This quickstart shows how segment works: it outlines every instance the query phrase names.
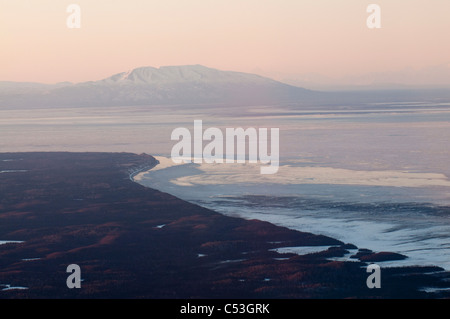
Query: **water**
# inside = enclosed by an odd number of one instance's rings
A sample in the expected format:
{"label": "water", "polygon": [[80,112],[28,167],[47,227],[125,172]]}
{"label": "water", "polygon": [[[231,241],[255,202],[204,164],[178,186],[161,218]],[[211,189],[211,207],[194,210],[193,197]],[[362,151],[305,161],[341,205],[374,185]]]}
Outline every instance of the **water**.
{"label": "water", "polygon": [[0,109],[0,148],[2,152],[33,151],[103,151],[144,153],[168,157],[175,142],[170,140],[171,131],[180,126],[193,130],[193,120],[202,119],[204,128],[251,127],[280,128],[280,169],[277,174],[261,176],[257,166],[230,164],[217,165],[195,164],[172,166],[169,161],[146,174],[139,176],[141,183],[229,215],[261,219],[299,230],[328,235],[337,239],[377,251],[392,251],[405,254],[411,258],[394,264],[438,265],[450,271],[450,178],[450,147],[450,103],[412,103],[406,102],[400,103],[353,107],[341,106],[331,107],[261,106],[244,108],[154,106],[94,108],[28,109]]}
{"label": "water", "polygon": [[[437,193],[449,191],[445,187],[429,188],[353,185],[311,184],[297,184],[287,185],[280,183],[264,184],[252,183],[248,177],[239,182],[232,178],[233,183],[221,183],[221,177],[214,175],[213,170],[206,172],[198,168],[204,165],[188,164],[148,172],[138,177],[141,184],[170,193],[181,198],[230,216],[264,220],[288,228],[330,236],[346,243],[352,243],[361,248],[366,248],[376,251],[388,251],[401,253],[410,257],[404,261],[384,262],[384,266],[413,265],[437,265],[450,270],[450,206],[432,203],[433,198],[443,199]],[[241,168],[230,169],[223,182],[238,171],[248,171],[244,164]],[[187,186],[178,184],[176,180],[197,177]],[[197,185],[194,180],[203,182]]]}
{"label": "water", "polygon": [[171,166],[170,160],[160,157],[163,167],[140,176],[140,183],[175,195],[181,198],[215,210],[227,215],[264,220],[294,229],[325,235],[375,251],[388,251],[401,253],[410,257],[404,261],[384,262],[383,266],[416,265],[438,265],[450,271],[450,174],[448,160],[450,153],[450,115],[448,107],[441,109],[426,109],[404,106],[403,110],[351,111],[334,112],[329,111],[294,113],[276,118],[257,118],[267,127],[280,127],[281,167],[276,175],[260,175],[258,165],[224,164],[220,165],[194,164]]}
{"label": "water", "polygon": [[11,284],[1,284],[0,282],[0,290],[2,291],[19,290],[24,290],[29,289],[28,287],[14,286],[9,285]]}
{"label": "water", "polygon": [[21,243],[24,241],[12,241],[0,240],[0,245],[14,243]]}

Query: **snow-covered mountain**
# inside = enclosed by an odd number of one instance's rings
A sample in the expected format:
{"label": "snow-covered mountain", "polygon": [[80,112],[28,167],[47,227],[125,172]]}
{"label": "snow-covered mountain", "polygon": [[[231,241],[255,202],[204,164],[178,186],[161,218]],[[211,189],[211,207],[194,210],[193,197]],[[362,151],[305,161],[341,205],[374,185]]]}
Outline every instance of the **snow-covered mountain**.
{"label": "snow-covered mountain", "polygon": [[186,66],[167,66],[158,68],[150,67],[143,67],[114,75],[99,82],[106,84],[142,84],[146,85],[159,84],[192,83],[262,83],[277,83],[276,81],[256,75],[252,74],[228,71],[222,71],[210,68],[200,65],[188,65]]}
{"label": "snow-covered mountain", "polygon": [[0,82],[0,106],[93,106],[134,105],[193,104],[235,105],[268,104],[286,101],[296,101],[300,99],[309,97],[313,92],[253,74],[218,70],[199,65],[191,65],[187,66],[170,66],[157,68],[149,67],[142,67],[126,72],[119,73],[103,80],[86,82],[74,84],[70,83],[61,83],[53,85],[46,85],[32,84],[26,85],[22,83]]}

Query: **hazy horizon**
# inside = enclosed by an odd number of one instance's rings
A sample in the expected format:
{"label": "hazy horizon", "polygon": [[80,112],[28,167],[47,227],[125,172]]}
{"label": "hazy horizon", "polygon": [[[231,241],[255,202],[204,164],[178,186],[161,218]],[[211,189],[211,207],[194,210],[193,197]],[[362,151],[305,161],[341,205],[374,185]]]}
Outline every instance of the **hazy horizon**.
{"label": "hazy horizon", "polygon": [[[273,76],[249,72],[242,72],[238,70],[219,70],[220,71],[252,74],[275,80],[282,83],[301,88],[319,91],[373,91],[412,89],[426,90],[441,89],[450,90],[450,84],[443,83],[428,83],[425,75],[425,81],[419,81],[415,82],[407,81],[394,81],[400,78],[411,79],[416,71],[418,74],[421,70],[415,71],[410,69],[403,72],[393,73],[391,75],[393,79],[390,81],[385,79],[384,75],[379,73],[375,73],[363,75],[356,77],[348,77],[339,79],[326,77],[318,74],[295,75],[291,74],[280,74]],[[52,82],[18,81],[0,80],[0,83],[15,85],[13,84],[48,85],[73,85],[106,80],[121,73],[129,73],[137,69],[150,68],[159,69],[169,67],[201,66],[211,69],[218,70],[201,64],[196,65],[174,66],[165,65],[157,67],[151,66],[142,66],[132,69],[118,71],[103,78],[98,79],[94,79],[78,82],[66,81]],[[427,71],[422,70],[422,73]]]}
{"label": "hazy horizon", "polygon": [[[348,85],[355,86],[390,84],[426,87],[450,87],[450,38],[448,34],[450,23],[446,13],[450,11],[450,2],[443,0],[388,1],[380,0],[374,2],[350,0],[343,3],[330,0],[310,1],[221,1],[198,0],[189,2],[177,0],[158,2],[136,0],[132,2],[99,0],[94,2],[85,0],[75,2],[81,8],[80,28],[69,29],[66,23],[71,13],[65,10],[73,1],[42,0],[38,2],[21,0],[15,1],[0,1],[0,81],[51,83],[95,81],[138,67],[200,64],[216,69],[253,73],[294,85],[313,88]],[[381,7],[381,29],[368,29],[366,22],[370,14],[366,9],[373,2]]]}

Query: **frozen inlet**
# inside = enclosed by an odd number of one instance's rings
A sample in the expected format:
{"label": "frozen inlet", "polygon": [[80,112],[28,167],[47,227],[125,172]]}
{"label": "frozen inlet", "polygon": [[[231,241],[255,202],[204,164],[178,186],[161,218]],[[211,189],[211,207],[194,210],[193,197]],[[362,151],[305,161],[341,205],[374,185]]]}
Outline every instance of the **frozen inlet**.
{"label": "frozen inlet", "polygon": [[14,243],[23,243],[23,241],[1,241],[0,239],[0,245]]}
{"label": "frozen inlet", "polygon": [[321,252],[326,250],[334,246],[296,246],[294,247],[283,247],[272,249],[270,250],[277,252],[281,254],[286,254],[291,253],[299,255],[303,255]]}
{"label": "frozen inlet", "polygon": [[27,287],[16,286],[12,286],[9,284],[0,284],[0,287],[6,287],[0,290],[2,291],[17,290],[24,290],[29,288]]}

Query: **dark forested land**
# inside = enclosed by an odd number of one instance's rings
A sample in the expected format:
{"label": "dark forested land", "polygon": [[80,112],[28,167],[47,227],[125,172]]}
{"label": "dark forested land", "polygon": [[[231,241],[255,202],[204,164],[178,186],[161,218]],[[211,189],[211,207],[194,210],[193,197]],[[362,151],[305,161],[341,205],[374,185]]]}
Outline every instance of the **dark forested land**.
{"label": "dark forested land", "polygon": [[[0,298],[205,298],[414,298],[432,298],[449,297],[442,292],[430,294],[419,290],[424,287],[450,287],[449,274],[436,267],[382,268],[382,289],[369,289],[366,285],[368,262],[405,257],[383,252],[371,252],[360,248],[354,262],[329,261],[330,257],[343,256],[353,246],[324,236],[294,231],[265,222],[228,217],[133,182],[131,178],[135,173],[158,164],[152,156],[123,153],[0,153],[0,241],[22,241],[0,245]],[[300,256],[292,254],[280,254],[271,250],[278,247],[328,245],[333,247],[324,252]],[[69,274],[65,270],[70,263],[80,265],[82,281],[80,289],[69,289],[65,283]],[[7,290],[9,286],[29,288]]]}

